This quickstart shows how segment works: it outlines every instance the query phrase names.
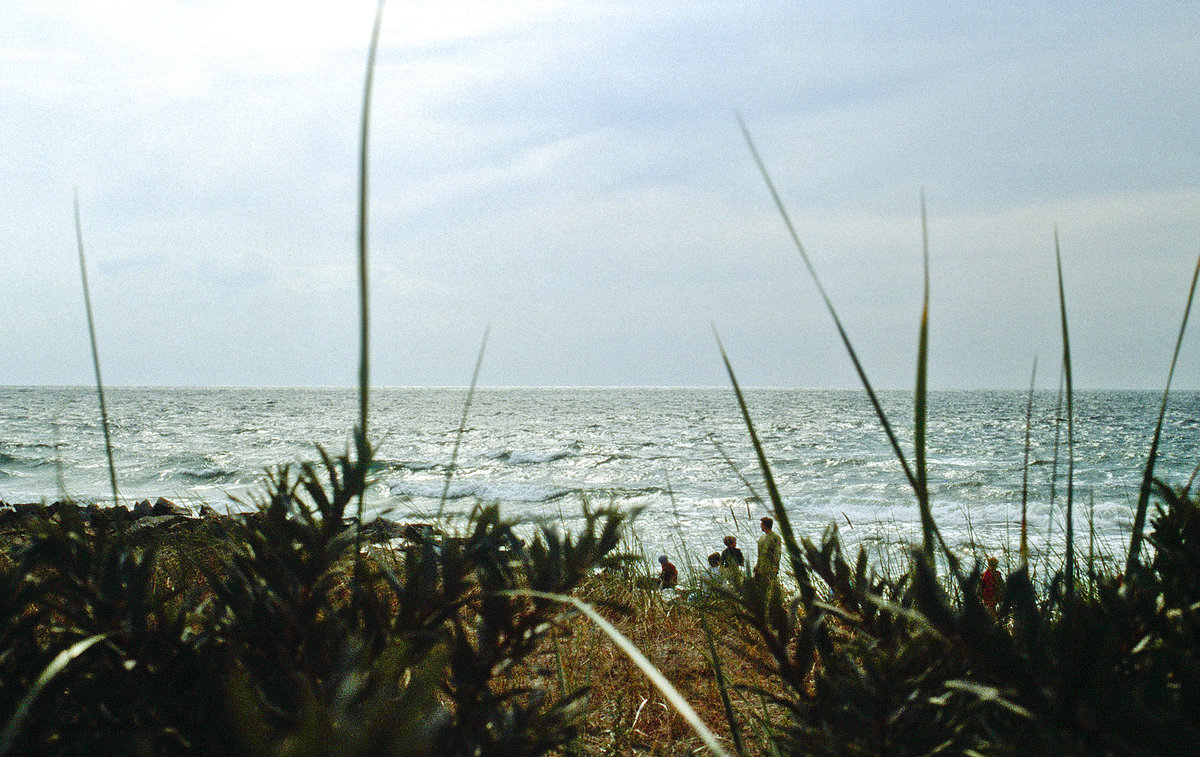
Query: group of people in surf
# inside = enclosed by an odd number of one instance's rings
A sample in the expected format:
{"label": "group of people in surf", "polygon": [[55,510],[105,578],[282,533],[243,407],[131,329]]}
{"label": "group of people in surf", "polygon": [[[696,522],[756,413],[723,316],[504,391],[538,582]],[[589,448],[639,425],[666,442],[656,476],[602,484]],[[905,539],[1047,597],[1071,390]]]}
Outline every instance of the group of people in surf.
{"label": "group of people in surf", "polygon": [[[782,540],[779,534],[774,531],[774,520],[767,515],[760,520],[760,528],[762,532],[757,545],[757,560],[753,570],[754,577],[774,584],[777,583],[782,551]],[[712,553],[707,557],[708,569],[711,579],[718,582],[730,582],[745,572],[746,560],[742,551],[737,546],[737,538],[731,534],[723,538],[724,546],[722,551]],[[665,554],[658,558],[661,567],[658,583],[660,589],[673,589],[678,585],[679,579],[678,569]]]}

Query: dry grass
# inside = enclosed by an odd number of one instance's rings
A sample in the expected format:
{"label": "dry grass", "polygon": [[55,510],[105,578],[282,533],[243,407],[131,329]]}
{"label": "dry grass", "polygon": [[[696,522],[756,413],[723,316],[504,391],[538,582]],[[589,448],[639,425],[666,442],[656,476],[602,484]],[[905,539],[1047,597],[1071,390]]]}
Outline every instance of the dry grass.
{"label": "dry grass", "polygon": [[[613,573],[599,573],[584,584],[576,595],[593,605],[646,655],[683,695],[709,727],[731,746],[729,723],[724,712],[702,620],[704,614],[713,631],[725,676],[739,687],[729,693],[750,754],[768,753],[752,723],[764,717],[763,698],[746,688],[778,689],[778,683],[765,673],[766,658],[745,642],[749,630],[729,625],[730,613],[718,609],[715,595],[705,591],[660,592],[634,577]],[[566,615],[554,634],[555,643],[510,676],[510,685],[552,689],[586,687],[591,691],[579,738],[574,747],[576,754],[599,755],[649,754],[654,755],[692,755],[704,749],[701,741],[644,675],[595,625],[580,615]]]}

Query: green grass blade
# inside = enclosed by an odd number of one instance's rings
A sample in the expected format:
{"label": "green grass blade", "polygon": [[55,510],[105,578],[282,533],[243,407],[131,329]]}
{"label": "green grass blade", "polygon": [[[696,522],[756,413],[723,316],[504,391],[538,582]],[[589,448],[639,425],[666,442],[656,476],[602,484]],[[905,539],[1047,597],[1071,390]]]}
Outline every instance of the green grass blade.
{"label": "green grass blade", "polygon": [[1065,383],[1067,418],[1068,473],[1066,515],[1066,546],[1065,585],[1068,596],[1074,595],[1075,579],[1075,564],[1073,506],[1074,445],[1073,428],[1073,387],[1068,324],[1058,231],[1055,227],[1054,238],[1059,294],[1060,298],[1060,309],[1063,350],[1062,354]]}
{"label": "green grass blade", "polygon": [[760,156],[744,122],[739,115],[738,122],[753,158],[788,231],[794,246],[798,252],[834,322],[836,328],[853,364],[857,374],[867,393],[882,426],[910,484],[920,497],[918,482],[901,448],[890,423],[863,368],[835,309],[801,242],[788,213]]}
{"label": "green grass blade", "polygon": [[1032,411],[1037,369],[1037,359],[1035,355],[1032,371],[1027,403],[1026,426],[1024,445],[1023,476],[1021,510],[1019,557],[1019,566],[1024,569],[1028,563],[1028,522],[1027,518],[1028,494],[1029,459],[1031,443]]}
{"label": "green grass blade", "polygon": [[1054,519],[1054,509],[1057,499],[1057,485],[1061,445],[1062,411],[1065,380],[1065,372],[1060,359],[1060,373],[1054,415],[1054,436],[1052,460],[1050,479],[1050,492],[1046,536],[1046,547],[1043,551],[1041,563],[1049,553],[1052,542]]}
{"label": "green grass blade", "polygon": [[[358,206],[358,272],[360,320],[359,407],[358,427],[355,434],[355,444],[359,452],[358,465],[369,466],[371,450],[368,437],[369,381],[369,309],[368,224],[368,156],[370,115],[375,65],[385,0],[379,0],[374,21],[366,66],[360,136]],[[355,570],[356,586],[361,570],[361,530],[364,512],[366,483],[357,496],[355,531]]]}
{"label": "green grass blade", "polygon": [[92,636],[76,643],[58,654],[45,669],[26,693],[10,718],[0,738],[0,756],[9,752],[34,702],[43,689],[74,660],[95,644],[110,635],[109,632]]}
{"label": "green grass blade", "polygon": [[779,526],[779,532],[787,548],[794,575],[801,589],[806,603],[812,600],[812,588],[803,559],[803,554],[776,485],[770,465],[753,424],[745,399],[725,349],[714,329],[720,353],[735,393],[741,413],[745,422],[762,472],[775,519]]}
{"label": "green grass blade", "polygon": [[713,633],[708,622],[706,614],[702,609],[699,613],[699,619],[706,639],[707,645],[723,708],[735,750],[740,757],[746,757],[745,748],[742,739],[740,725],[736,716],[729,693],[729,687],[715,642]]}
{"label": "green grass blade", "polygon": [[1198,258],[1190,286],[1187,300],[1163,394],[1158,417],[1144,472],[1138,499],[1129,551],[1126,564],[1126,575],[1130,575],[1137,563],[1141,548],[1141,543],[1150,493],[1152,488],[1154,468],[1172,380],[1181,348],[1200,272],[1200,258]]}
{"label": "green grass blade", "polygon": [[[934,522],[930,511],[926,486],[910,466],[884,410],[842,323],[811,262],[786,209],[744,122],[739,115],[738,122],[748,147],[793,243],[813,281],[833,321],[838,333],[905,475],[916,495],[921,512],[926,555],[932,556],[932,540],[937,539],[953,571],[958,572],[959,561],[948,548]],[[922,343],[918,360],[920,373],[925,370],[925,347]],[[925,251],[926,259],[926,287],[925,308],[928,303],[928,269],[927,262],[928,248],[926,235]],[[924,419],[922,410],[921,427],[924,434]],[[923,313],[922,328],[924,332],[925,315]],[[923,209],[922,218],[924,231],[925,217]],[[930,558],[931,566],[935,562]]]}
{"label": "green grass blade", "polygon": [[74,197],[74,216],[78,254],[88,328],[98,397],[114,506],[120,503],[106,403],[103,383],[101,373],[96,336],[84,250],[78,191],[76,190]]}
{"label": "green grass blade", "polygon": [[439,504],[436,521],[440,523],[444,513],[445,504],[448,498],[449,490],[456,465],[462,438],[465,433],[466,425],[470,409],[477,385],[490,332],[490,324],[485,330],[473,371],[471,381],[464,404],[463,411],[456,434],[450,462],[446,472],[446,477]]}
{"label": "green grass blade", "polygon": [[359,411],[359,432],[365,439],[368,429],[369,385],[369,306],[368,257],[368,157],[370,114],[375,66],[385,0],[379,0],[374,21],[365,75],[360,137],[359,167],[358,250],[358,272],[360,316]]}
{"label": "green grass blade", "polygon": [[719,757],[731,757],[721,744],[720,740],[707,726],[683,696],[631,641],[587,603],[575,597],[558,594],[519,590],[510,593],[543,598],[548,600],[572,605],[605,633],[614,643],[646,676],[692,729],[711,752]]}
{"label": "green grass blade", "polygon": [[1089,535],[1088,550],[1087,573],[1090,589],[1094,592],[1096,584],[1095,559],[1095,532],[1094,515],[1095,509],[1094,496],[1094,492],[1089,491],[1089,508],[1088,513]]}
{"label": "green grass blade", "polygon": [[917,371],[914,399],[914,453],[916,484],[916,492],[922,525],[923,551],[932,569],[936,569],[934,554],[934,534],[935,526],[928,494],[926,433],[927,429],[927,387],[929,284],[929,253],[926,204],[923,191],[921,197],[921,213],[923,248],[923,300],[919,331]]}
{"label": "green grass blade", "polygon": [[[742,473],[738,466],[730,457],[715,436],[709,434],[708,438],[714,445],[718,453],[721,457],[751,494],[751,500],[760,503],[763,501],[757,490],[753,485]],[[747,517],[749,521],[750,516],[748,511]]]}
{"label": "green grass blade", "polygon": [[1200,475],[1200,463],[1197,463],[1189,477],[1187,483],[1186,483],[1182,492],[1183,496],[1187,496],[1190,492],[1197,476]]}

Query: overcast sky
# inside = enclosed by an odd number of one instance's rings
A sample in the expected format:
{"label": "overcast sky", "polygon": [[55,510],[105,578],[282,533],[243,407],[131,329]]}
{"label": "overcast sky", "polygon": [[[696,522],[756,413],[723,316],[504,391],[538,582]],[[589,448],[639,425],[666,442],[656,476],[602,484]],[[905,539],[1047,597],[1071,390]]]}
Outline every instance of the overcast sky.
{"label": "overcast sky", "polygon": [[[857,381],[815,288],[791,244],[736,125],[742,114],[862,359],[879,386],[913,385],[921,288],[920,192],[927,195],[931,270],[931,386],[1024,389],[1036,354],[1041,387],[1055,387],[1061,349],[1053,234],[1059,228],[1076,382],[1079,387],[1162,388],[1200,246],[1200,14],[1191,2],[966,3],[478,2],[393,2],[385,10],[372,116],[370,238],[373,384],[464,385],[486,326],[493,328],[480,382],[486,385],[724,385],[712,325],[718,328],[744,384],[852,388]],[[92,373],[75,245],[71,192],[78,187],[104,379],[110,385],[354,385],[357,370],[356,215],[358,128],[373,1],[4,0],[0,19],[0,384],[87,384]],[[1200,324],[1194,324],[1176,375],[1177,387],[1200,388]]]}

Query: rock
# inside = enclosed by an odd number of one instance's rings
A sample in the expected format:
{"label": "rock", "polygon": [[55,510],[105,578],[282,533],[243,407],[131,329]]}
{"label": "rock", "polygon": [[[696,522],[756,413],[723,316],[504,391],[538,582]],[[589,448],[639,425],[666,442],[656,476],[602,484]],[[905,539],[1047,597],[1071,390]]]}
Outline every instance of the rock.
{"label": "rock", "polygon": [[92,518],[94,523],[110,523],[122,520],[128,520],[130,516],[129,510],[123,505],[117,505],[109,507],[101,507],[96,504],[96,510],[92,512]]}
{"label": "rock", "polygon": [[152,510],[154,515],[158,516],[165,515],[172,515],[184,517],[193,517],[193,512],[188,508],[184,507],[164,498],[160,497],[155,501]]}
{"label": "rock", "polygon": [[185,522],[186,519],[176,515],[153,515],[141,517],[128,527],[127,534],[131,535],[151,530],[160,530],[177,523]]}
{"label": "rock", "polygon": [[415,544],[419,544],[434,538],[436,534],[434,527],[430,524],[420,523],[412,523],[404,525],[401,536],[405,539]]}
{"label": "rock", "polygon": [[36,516],[44,512],[45,508],[41,503],[20,503],[11,505],[20,518],[28,518]]}
{"label": "rock", "polygon": [[363,524],[361,534],[363,538],[376,543],[385,542],[397,539],[405,538],[408,527],[385,518],[379,517]]}
{"label": "rock", "polygon": [[207,504],[202,504],[199,513],[200,517],[206,519],[217,518],[221,515],[216,510]]}
{"label": "rock", "polygon": [[80,509],[77,503],[71,500],[64,501],[56,501],[50,505],[48,509],[51,517],[64,515],[69,513],[78,515]]}
{"label": "rock", "polygon": [[136,503],[133,509],[133,517],[136,519],[155,515],[154,510],[148,499]]}

